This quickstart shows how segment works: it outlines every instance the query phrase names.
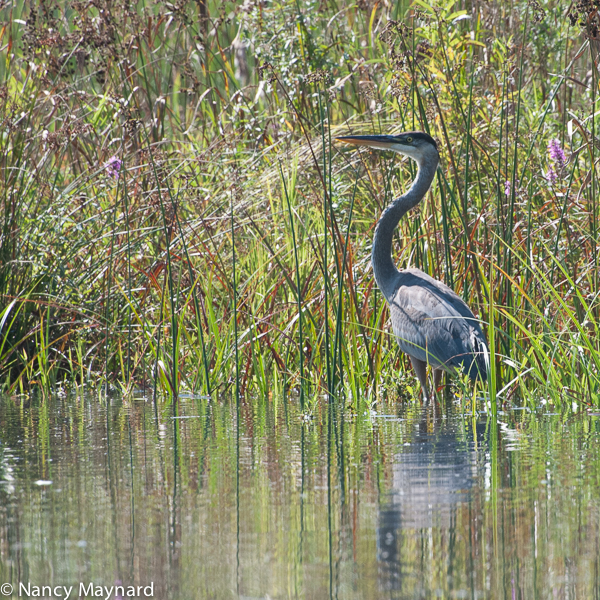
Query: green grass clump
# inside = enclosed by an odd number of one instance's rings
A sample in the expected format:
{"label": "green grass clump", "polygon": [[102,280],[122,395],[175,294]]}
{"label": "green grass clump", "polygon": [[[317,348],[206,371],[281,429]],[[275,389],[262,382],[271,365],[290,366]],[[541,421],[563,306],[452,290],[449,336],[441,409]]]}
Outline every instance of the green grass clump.
{"label": "green grass clump", "polygon": [[472,2],[447,0],[386,3],[335,1],[128,3],[49,2],[8,2],[0,9],[2,135],[0,139],[2,228],[0,240],[0,381],[9,392],[39,386],[45,391],[62,381],[157,388],[175,394],[183,388],[210,395],[237,387],[239,393],[273,394],[296,388],[303,403],[316,392],[346,392],[350,402],[383,393],[406,395],[416,387],[405,357],[398,354],[387,324],[387,310],[370,274],[369,255],[374,224],[385,205],[409,186],[415,166],[386,155],[341,151],[332,141],[336,134],[423,129],[438,138],[443,158],[436,183],[420,207],[400,224],[398,264],[416,266],[453,287],[483,320],[494,353],[491,397],[503,401],[593,404],[600,398],[598,315],[598,76],[597,15],[583,7],[567,9],[559,2]]}

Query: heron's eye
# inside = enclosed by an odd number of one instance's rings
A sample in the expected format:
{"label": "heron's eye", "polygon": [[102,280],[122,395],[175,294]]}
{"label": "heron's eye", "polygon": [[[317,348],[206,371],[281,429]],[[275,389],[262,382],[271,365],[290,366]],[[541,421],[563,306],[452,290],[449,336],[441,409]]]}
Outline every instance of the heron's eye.
{"label": "heron's eye", "polygon": [[406,138],[406,141],[409,143],[411,143],[413,140],[414,139],[410,136]]}

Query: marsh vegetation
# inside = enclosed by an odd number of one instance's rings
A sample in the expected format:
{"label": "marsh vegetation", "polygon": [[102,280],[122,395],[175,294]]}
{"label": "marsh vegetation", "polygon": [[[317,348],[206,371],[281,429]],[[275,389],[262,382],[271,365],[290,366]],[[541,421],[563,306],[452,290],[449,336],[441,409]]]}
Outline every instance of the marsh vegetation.
{"label": "marsh vegetation", "polygon": [[389,156],[342,151],[331,142],[336,134],[424,130],[437,138],[443,159],[435,183],[419,210],[400,224],[397,260],[400,266],[415,266],[450,285],[467,300],[484,325],[494,358],[489,398],[506,403],[549,403],[582,408],[600,399],[600,343],[598,315],[598,5],[592,0],[573,3],[525,1],[347,2],[337,0],[153,3],[148,1],[48,2],[4,2],[0,11],[1,88],[0,381],[5,391],[50,390],[66,382],[87,386],[106,384],[128,390],[145,387],[171,395],[189,391],[212,396],[228,392],[265,397],[292,391],[308,411],[319,393],[337,394],[354,411],[362,400],[418,397],[418,386],[388,327],[387,310],[370,272],[369,255],[374,224],[385,205],[409,185],[414,167]]}

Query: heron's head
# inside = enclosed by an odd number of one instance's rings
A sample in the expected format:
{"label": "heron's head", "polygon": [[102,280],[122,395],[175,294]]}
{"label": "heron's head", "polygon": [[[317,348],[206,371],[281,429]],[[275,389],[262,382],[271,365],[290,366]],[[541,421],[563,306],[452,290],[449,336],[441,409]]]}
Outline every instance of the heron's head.
{"label": "heron's head", "polygon": [[439,156],[436,141],[429,135],[423,132],[406,132],[396,135],[374,135],[344,136],[335,138],[337,141],[360,146],[365,146],[377,149],[394,151],[411,158],[420,164],[425,160],[439,160]]}

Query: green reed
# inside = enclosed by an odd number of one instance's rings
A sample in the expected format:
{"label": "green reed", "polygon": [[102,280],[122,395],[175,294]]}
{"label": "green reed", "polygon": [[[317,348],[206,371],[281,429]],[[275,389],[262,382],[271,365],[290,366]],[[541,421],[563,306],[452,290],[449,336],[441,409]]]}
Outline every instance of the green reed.
{"label": "green reed", "polygon": [[295,292],[298,308],[298,345],[300,368],[300,402],[301,410],[304,410],[305,381],[304,370],[304,343],[302,305],[300,269],[300,265],[298,257],[298,250],[297,239],[295,231],[293,215],[289,196],[281,164],[279,164],[282,185],[288,211],[290,228],[292,239],[296,277],[296,287]]}

